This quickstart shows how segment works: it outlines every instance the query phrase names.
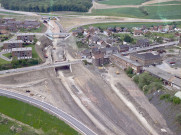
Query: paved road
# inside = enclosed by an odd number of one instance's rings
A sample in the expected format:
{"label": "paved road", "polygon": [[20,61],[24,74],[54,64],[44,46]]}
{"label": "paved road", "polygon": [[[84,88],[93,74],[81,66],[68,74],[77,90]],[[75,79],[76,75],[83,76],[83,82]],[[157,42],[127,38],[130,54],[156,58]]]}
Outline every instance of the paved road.
{"label": "paved road", "polygon": [[82,123],[74,118],[70,115],[65,112],[64,112],[61,110],[49,104],[42,101],[37,100],[33,98],[26,96],[16,93],[0,89],[0,95],[16,99],[32,104],[38,107],[43,108],[48,112],[50,112],[55,115],[59,117],[63,120],[71,125],[81,132],[86,135],[96,135],[96,133],[95,133],[90,129]]}
{"label": "paved road", "polygon": [[152,49],[164,47],[177,45],[179,42],[177,41],[173,41],[175,42],[170,42],[158,45],[152,46],[141,48],[140,48],[133,50],[121,53],[121,54],[126,55],[131,53],[140,52],[148,50],[152,50]]}
{"label": "paved road", "polygon": [[49,65],[51,64],[45,65],[43,64],[35,66],[21,68],[6,70],[0,71],[0,74],[13,73],[18,72],[31,71],[44,69],[54,67],[68,66],[72,64],[76,64],[81,62],[81,60],[74,60],[76,61],[66,62],[68,61],[64,62],[59,62]]}

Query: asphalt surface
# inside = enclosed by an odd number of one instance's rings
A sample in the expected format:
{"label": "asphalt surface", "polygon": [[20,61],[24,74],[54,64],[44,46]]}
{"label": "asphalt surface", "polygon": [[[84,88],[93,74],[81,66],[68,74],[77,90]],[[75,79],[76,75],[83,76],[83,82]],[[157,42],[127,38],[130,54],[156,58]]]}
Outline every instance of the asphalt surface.
{"label": "asphalt surface", "polygon": [[1,96],[5,96],[11,98],[12,98],[26,102],[36,106],[42,108],[48,112],[50,112],[55,115],[59,117],[63,120],[71,125],[81,132],[86,135],[96,135],[96,133],[95,133],[90,129],[82,123],[74,118],[70,115],[63,111],[49,104],[42,101],[37,100],[33,98],[26,96],[16,93],[0,89],[0,94]]}

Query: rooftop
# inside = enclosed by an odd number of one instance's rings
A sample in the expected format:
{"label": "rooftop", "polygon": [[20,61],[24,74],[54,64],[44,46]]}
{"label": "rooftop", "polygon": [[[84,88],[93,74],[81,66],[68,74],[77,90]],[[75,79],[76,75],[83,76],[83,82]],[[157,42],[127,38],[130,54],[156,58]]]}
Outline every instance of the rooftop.
{"label": "rooftop", "polygon": [[15,35],[20,36],[25,36],[32,35],[36,35],[33,33],[18,33]]}
{"label": "rooftop", "polygon": [[12,48],[12,52],[15,51],[31,51],[32,49],[32,47],[25,47],[23,48]]}
{"label": "rooftop", "polygon": [[172,74],[162,70],[156,67],[150,66],[152,67],[148,67],[144,69],[152,74],[154,74],[154,75],[159,77],[167,81],[171,82],[180,87],[181,87],[181,79],[180,79],[176,77],[174,77],[176,76]]}
{"label": "rooftop", "polygon": [[4,41],[4,43],[25,43],[21,40],[11,40],[9,41]]}
{"label": "rooftop", "polygon": [[135,61],[129,59],[125,57],[120,54],[113,54],[113,55],[122,59],[123,60],[136,66],[143,66],[141,64]]}
{"label": "rooftop", "polygon": [[132,56],[133,56],[143,60],[146,60],[157,59],[161,58],[160,55],[154,55],[151,53],[146,53],[140,54],[136,53],[133,53],[129,55]]}

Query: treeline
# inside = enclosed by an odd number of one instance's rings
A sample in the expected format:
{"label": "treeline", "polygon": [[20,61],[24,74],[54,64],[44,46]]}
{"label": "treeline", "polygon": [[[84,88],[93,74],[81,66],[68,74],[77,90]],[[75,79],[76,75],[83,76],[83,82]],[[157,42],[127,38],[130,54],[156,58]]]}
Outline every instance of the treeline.
{"label": "treeline", "polygon": [[60,11],[72,11],[83,12],[87,12],[92,5],[92,0],[1,0],[1,3],[2,5],[5,9],[26,11],[33,12],[43,12]]}
{"label": "treeline", "polygon": [[39,64],[41,61],[40,59],[31,59],[23,60],[25,59],[21,60],[13,59],[10,64],[5,64],[1,65],[0,63],[0,71],[3,70],[15,69],[18,68],[31,66]]}

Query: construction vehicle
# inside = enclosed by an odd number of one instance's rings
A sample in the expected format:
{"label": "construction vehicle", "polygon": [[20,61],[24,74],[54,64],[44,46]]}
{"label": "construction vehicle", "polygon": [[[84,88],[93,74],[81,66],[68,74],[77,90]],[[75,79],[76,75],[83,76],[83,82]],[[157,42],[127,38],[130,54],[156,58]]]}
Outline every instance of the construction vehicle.
{"label": "construction vehicle", "polygon": [[120,74],[119,70],[117,70],[116,73],[118,76]]}

